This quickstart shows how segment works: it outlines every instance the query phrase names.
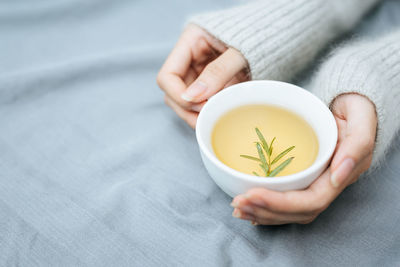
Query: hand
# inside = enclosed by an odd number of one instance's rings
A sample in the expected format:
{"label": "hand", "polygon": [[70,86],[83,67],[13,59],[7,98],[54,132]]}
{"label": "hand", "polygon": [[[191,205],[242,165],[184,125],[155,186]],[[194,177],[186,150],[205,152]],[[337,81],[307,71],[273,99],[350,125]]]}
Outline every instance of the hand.
{"label": "hand", "polygon": [[235,208],[232,216],[251,221],[255,224],[274,225],[292,223],[306,224],[312,222],[321,212],[325,210],[336,197],[349,185],[355,182],[361,174],[368,169],[371,163],[375,140],[377,124],[377,119],[374,105],[366,97],[355,94],[345,94],[336,98],[331,107],[339,130],[338,143],[330,167],[305,190],[282,192],[278,192],[260,188],[249,190],[246,194],[235,197],[231,205]]}
{"label": "hand", "polygon": [[246,70],[247,63],[241,53],[233,48],[229,48],[196,25],[189,25],[185,30],[161,69],[157,77],[157,82],[160,87],[165,93],[165,102],[185,121],[193,128],[195,128],[198,114],[207,99],[222,89],[230,85],[240,82],[248,80],[248,76]]}

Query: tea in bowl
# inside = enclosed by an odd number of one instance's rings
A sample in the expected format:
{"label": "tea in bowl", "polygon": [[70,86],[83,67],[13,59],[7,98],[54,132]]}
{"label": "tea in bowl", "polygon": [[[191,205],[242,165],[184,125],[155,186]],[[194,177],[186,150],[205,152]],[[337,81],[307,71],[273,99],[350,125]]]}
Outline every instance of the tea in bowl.
{"label": "tea in bowl", "polygon": [[199,115],[196,127],[196,135],[203,162],[211,177],[222,190],[232,197],[244,193],[253,187],[262,187],[278,191],[284,191],[302,189],[307,187],[327,168],[336,145],[337,139],[337,127],[333,115],[325,104],[311,93],[295,85],[276,81],[251,81],[231,86],[223,90],[208,100]]}

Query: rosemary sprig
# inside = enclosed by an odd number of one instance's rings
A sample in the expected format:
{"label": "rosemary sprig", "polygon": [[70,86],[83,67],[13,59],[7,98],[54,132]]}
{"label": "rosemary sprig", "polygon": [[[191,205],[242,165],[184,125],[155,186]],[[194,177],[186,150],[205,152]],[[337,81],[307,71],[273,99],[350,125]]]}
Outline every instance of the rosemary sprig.
{"label": "rosemary sprig", "polygon": [[[280,153],[272,160],[273,146],[275,140],[276,142],[276,137],[273,138],[269,145],[260,131],[256,126],[255,130],[260,142],[255,142],[256,147],[259,158],[247,155],[240,155],[240,157],[256,161],[260,163],[259,165],[263,171],[266,177],[273,177],[279,174],[284,168],[290,164],[294,157],[290,157],[277,166],[276,168],[272,169],[272,165],[273,165],[295,148],[295,146],[292,146]],[[257,172],[253,171],[254,176],[261,176]]]}

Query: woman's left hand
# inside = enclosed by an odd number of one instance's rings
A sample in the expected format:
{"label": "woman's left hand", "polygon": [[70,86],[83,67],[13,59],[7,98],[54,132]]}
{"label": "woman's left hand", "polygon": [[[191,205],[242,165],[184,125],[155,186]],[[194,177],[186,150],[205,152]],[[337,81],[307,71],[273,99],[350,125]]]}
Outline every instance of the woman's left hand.
{"label": "woman's left hand", "polygon": [[338,143],[330,167],[305,190],[278,192],[261,188],[250,189],[246,194],[239,195],[234,198],[231,205],[234,207],[233,216],[250,221],[254,224],[275,225],[294,223],[306,224],[311,222],[330,205],[333,200],[349,185],[355,182],[362,173],[368,169],[371,163],[375,140],[377,124],[377,119],[374,105],[366,97],[356,94],[343,94],[335,99],[331,108],[339,130]]}

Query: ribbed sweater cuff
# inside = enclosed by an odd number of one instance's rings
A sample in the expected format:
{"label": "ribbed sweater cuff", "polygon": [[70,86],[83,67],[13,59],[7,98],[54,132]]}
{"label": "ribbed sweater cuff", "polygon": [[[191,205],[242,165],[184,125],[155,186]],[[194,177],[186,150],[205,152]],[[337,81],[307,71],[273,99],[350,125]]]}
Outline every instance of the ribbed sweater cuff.
{"label": "ribbed sweater cuff", "polygon": [[371,169],[373,169],[379,165],[400,127],[400,113],[398,112],[400,104],[400,32],[396,32],[382,38],[381,40],[359,41],[353,44],[338,49],[327,61],[321,68],[317,74],[312,86],[312,91],[322,99],[327,105],[331,105],[332,101],[338,96],[345,93],[357,93],[366,96],[375,104],[378,120],[377,136]]}
{"label": "ribbed sweater cuff", "polygon": [[[353,0],[339,1],[341,5],[335,4],[336,0],[279,0],[275,1],[255,1],[246,5],[216,12],[208,13],[191,17],[187,22],[196,24],[204,29],[228,46],[233,47],[240,51],[248,61],[251,73],[252,79],[271,79],[288,81],[314,59],[315,55],[335,36],[353,26],[356,21],[378,0]],[[359,4],[357,8],[347,11],[346,7],[353,6],[355,2]]]}

